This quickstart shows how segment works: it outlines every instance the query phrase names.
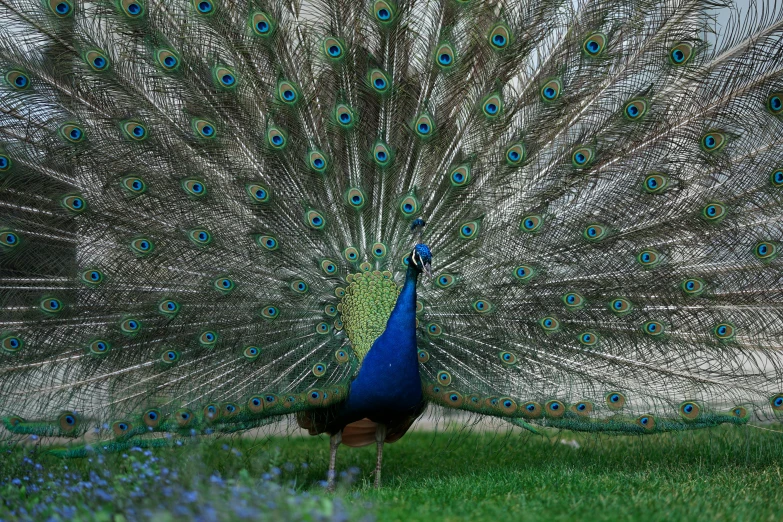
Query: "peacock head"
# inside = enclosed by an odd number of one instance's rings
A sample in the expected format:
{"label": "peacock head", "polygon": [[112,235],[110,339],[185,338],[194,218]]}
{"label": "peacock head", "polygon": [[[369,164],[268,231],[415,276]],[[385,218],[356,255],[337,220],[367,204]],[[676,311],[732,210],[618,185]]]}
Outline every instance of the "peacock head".
{"label": "peacock head", "polygon": [[426,273],[428,277],[432,277],[431,267],[432,255],[428,246],[422,243],[418,243],[414,247],[410,257],[412,266],[420,273],[422,272]]}

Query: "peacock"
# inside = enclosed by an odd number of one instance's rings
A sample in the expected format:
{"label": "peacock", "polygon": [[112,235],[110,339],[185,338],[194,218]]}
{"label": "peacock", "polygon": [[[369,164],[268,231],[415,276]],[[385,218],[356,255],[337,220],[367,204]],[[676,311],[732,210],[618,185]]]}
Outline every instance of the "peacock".
{"label": "peacock", "polygon": [[779,3],[678,0],[0,0],[0,438],[8,443],[32,436],[75,439],[51,451],[68,458],[86,455],[85,433],[100,452],[189,442],[203,436],[243,432],[289,416],[312,434],[330,435],[328,487],[333,488],[337,447],[377,444],[376,487],[380,485],[383,446],[402,437],[427,406],[495,417],[534,432],[544,427],[599,433],[646,434],[781,420],[783,405],[783,9]]}

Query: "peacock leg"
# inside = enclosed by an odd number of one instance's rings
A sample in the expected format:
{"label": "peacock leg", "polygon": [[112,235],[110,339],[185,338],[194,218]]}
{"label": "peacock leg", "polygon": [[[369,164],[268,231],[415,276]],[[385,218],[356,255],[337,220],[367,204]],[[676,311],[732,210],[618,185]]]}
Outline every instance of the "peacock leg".
{"label": "peacock leg", "polygon": [[337,449],[342,440],[342,430],[341,430],[330,436],[330,460],[327,481],[327,491],[334,492],[335,488],[335,478],[336,474],[335,469]]}
{"label": "peacock leg", "polygon": [[386,426],[383,424],[378,424],[376,428],[376,433],[375,435],[377,447],[377,456],[375,474],[375,480],[374,487],[378,490],[381,486],[381,471],[383,447],[387,432]]}

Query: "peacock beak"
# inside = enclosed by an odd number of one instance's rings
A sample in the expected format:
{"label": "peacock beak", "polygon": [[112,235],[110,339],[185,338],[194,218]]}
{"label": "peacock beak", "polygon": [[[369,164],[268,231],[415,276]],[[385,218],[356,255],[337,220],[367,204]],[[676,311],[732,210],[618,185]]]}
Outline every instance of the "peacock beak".
{"label": "peacock beak", "polygon": [[427,263],[423,265],[423,267],[424,271],[427,276],[429,280],[432,280],[432,276],[433,277],[430,263]]}

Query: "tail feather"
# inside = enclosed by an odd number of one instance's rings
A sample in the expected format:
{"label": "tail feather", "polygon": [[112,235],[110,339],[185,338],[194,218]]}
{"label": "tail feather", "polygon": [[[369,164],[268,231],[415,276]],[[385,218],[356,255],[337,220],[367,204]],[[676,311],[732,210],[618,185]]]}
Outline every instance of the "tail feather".
{"label": "tail feather", "polygon": [[[500,2],[320,1],[282,5],[258,1],[139,1],[135,15],[119,4],[64,2],[65,13],[37,0],[0,0],[0,68],[6,82],[0,92],[0,308],[0,414],[24,420],[9,432],[82,433],[60,418],[76,414],[76,425],[152,422],[152,430],[242,430],[278,415],[321,408],[342,400],[359,363],[343,330],[339,307],[349,274],[378,271],[401,281],[412,242],[410,223],[417,217],[429,222],[421,237],[435,252],[436,278],[420,284],[419,341],[423,386],[432,402],[511,419],[593,431],[640,431],[667,430],[777,418],[783,388],[780,261],[783,174],[780,174],[783,11],[774,4],[753,5],[746,15],[718,2],[625,0]],[[730,16],[717,28],[713,18],[722,7]],[[155,410],[163,423],[144,417]]]}

